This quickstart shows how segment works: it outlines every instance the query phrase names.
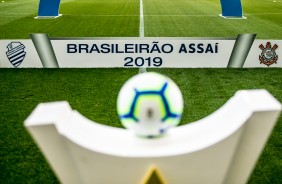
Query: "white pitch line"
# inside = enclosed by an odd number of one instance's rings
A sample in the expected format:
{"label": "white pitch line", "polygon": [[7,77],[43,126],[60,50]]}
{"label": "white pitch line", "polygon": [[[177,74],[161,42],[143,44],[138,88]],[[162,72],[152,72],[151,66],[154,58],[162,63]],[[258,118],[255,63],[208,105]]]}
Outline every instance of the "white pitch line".
{"label": "white pitch line", "polygon": [[[141,38],[145,37],[144,30],[144,21],[143,6],[143,0],[140,0],[140,24],[139,31],[139,35]],[[143,66],[139,68],[139,73],[143,73],[147,72],[146,67]]]}
{"label": "white pitch line", "polygon": [[[143,34],[144,32],[144,17],[219,17],[219,15],[217,14],[193,14],[171,14],[152,14],[144,15],[143,12],[143,7],[144,6],[140,6],[140,15],[138,14],[134,15],[128,14],[91,14],[64,14],[64,16],[73,16],[88,17],[86,16],[93,17],[130,17],[134,17],[139,16],[140,18],[140,31],[141,29],[141,25],[143,28]],[[255,15],[281,15],[282,13],[256,13],[254,14],[243,14],[246,15],[250,16]],[[18,14],[16,13],[10,13],[0,12],[0,13],[11,14]],[[143,1],[141,0],[140,0],[140,2]],[[139,4],[141,5],[141,3]]]}
{"label": "white pitch line", "polygon": [[144,31],[144,21],[143,6],[143,0],[140,0],[140,20],[139,35],[140,37],[144,37],[145,36]]}
{"label": "white pitch line", "polygon": [[0,12],[0,14],[9,15],[30,15],[34,14],[34,12],[26,13],[22,13],[16,12],[12,13],[14,12]]}
{"label": "white pitch line", "polygon": [[84,17],[89,17],[87,16],[92,17],[135,17],[139,16],[139,14],[135,15],[132,15],[128,14],[130,15],[122,14],[63,14],[65,17],[66,15],[69,16]]}

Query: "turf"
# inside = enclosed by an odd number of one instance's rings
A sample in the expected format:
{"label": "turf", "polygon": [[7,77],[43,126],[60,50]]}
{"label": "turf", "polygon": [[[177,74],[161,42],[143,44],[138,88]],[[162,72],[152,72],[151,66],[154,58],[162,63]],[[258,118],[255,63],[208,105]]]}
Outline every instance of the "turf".
{"label": "turf", "polygon": [[[0,39],[10,39],[29,38],[29,33],[47,33],[52,37],[139,37],[139,0],[74,0],[62,0],[60,11],[64,16],[54,20],[36,20],[32,19],[37,15],[38,0],[28,0],[23,1],[15,0],[8,0],[4,3],[0,3]],[[257,33],[257,38],[266,39],[282,39],[282,15],[281,11],[282,7],[282,0],[277,0],[275,4],[272,0],[247,0],[242,2],[244,15],[248,18],[243,20],[227,20],[218,16],[221,12],[221,7],[218,0],[199,0],[195,1],[187,0],[143,0],[144,8],[145,36],[150,37],[171,36],[182,37],[234,37],[240,33]]]}
{"label": "turf", "polygon": [[0,39],[10,39],[29,38],[29,33],[47,33],[53,37],[76,37],[80,36],[87,37],[101,37],[105,36],[110,37],[119,36],[130,37],[139,36],[139,0],[106,0],[102,1],[98,0],[85,0],[73,1],[75,0],[62,1],[60,12],[63,16],[57,19],[39,20],[35,20],[34,18],[37,14],[38,0],[21,1],[17,0],[9,0],[4,3],[0,3]]}
{"label": "turf", "polygon": [[184,0],[144,0],[145,30],[145,36],[167,36],[182,37],[180,36],[189,37],[233,37],[239,33],[257,33],[257,38],[264,39],[281,39],[282,37],[282,18],[282,1],[278,1],[274,4],[272,0],[260,1],[262,0],[252,0],[242,1],[244,14],[248,19],[240,19],[236,20],[224,19],[218,15],[221,14],[221,7],[218,0],[200,0],[196,1]]}
{"label": "turf", "polygon": [[[9,69],[0,69],[0,112],[1,116],[0,131],[0,183],[59,183],[35,144],[23,126],[23,122],[39,102],[67,100],[77,110],[90,119],[111,126],[121,127],[116,115],[116,99],[118,91],[125,81],[138,72],[136,69]],[[139,37],[139,0],[62,0],[60,12],[63,16],[54,20],[33,20],[37,14],[38,0],[5,0],[5,4],[0,2],[0,39],[18,39],[29,38],[29,33],[47,33],[52,37]],[[282,0],[276,0],[276,4],[271,0],[243,0],[244,15],[248,16],[246,20],[229,20],[223,19],[218,16],[221,12],[219,0],[143,0],[144,8],[145,36],[210,37],[235,37],[239,33],[258,33],[258,38],[267,39],[282,39]],[[185,106],[184,115],[181,124],[183,124],[197,120],[206,116],[220,107],[239,89],[250,89],[263,88],[269,90],[282,103],[282,94],[281,69],[148,69],[168,75],[179,85],[185,97]],[[282,121],[281,116],[250,179],[249,184],[265,183],[272,184],[279,184],[282,180],[282,161],[281,150]]]}

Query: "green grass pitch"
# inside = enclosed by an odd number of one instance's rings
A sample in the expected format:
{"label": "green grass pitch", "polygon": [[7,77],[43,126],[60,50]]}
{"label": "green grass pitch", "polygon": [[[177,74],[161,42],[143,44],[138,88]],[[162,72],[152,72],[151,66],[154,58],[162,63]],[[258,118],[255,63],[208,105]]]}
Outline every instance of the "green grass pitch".
{"label": "green grass pitch", "polygon": [[[0,69],[0,160],[0,183],[59,183],[39,150],[23,126],[23,122],[39,102],[44,102],[66,100],[70,102],[71,106],[90,119],[107,125],[121,127],[116,112],[116,99],[119,90],[126,80],[137,73],[138,69]],[[50,37],[139,37],[140,0],[62,0],[60,11],[64,16],[53,20],[34,20],[37,15],[38,0],[6,0],[0,3],[0,39],[28,39],[30,33],[48,33]],[[143,0],[144,10],[144,27],[145,37],[235,37],[240,33],[256,33],[259,39],[282,39],[282,0],[254,0],[243,0],[243,11],[247,19],[243,20],[232,20],[224,19],[218,16],[221,12],[219,0]],[[181,124],[198,120],[212,113],[226,102],[238,89],[266,89],[282,103],[282,69],[274,68],[267,69],[148,69],[148,71],[154,71],[165,74],[174,80],[179,86],[185,98],[185,108]],[[282,180],[282,119],[281,116],[268,142],[250,179],[248,184],[279,184]]]}

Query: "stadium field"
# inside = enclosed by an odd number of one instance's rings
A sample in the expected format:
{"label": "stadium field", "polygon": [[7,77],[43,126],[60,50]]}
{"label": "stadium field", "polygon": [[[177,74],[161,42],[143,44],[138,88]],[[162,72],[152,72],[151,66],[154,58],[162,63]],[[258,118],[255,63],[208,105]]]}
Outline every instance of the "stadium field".
{"label": "stadium field", "polygon": [[[60,11],[63,16],[54,20],[36,20],[32,19],[37,15],[38,0],[7,0],[3,3],[0,3],[0,39],[10,39],[29,38],[29,33],[47,33],[52,37],[139,37],[140,5],[140,0],[62,0]],[[244,15],[248,18],[245,20],[227,20],[218,16],[221,12],[221,7],[218,0],[198,0],[194,1],[188,0],[143,0],[144,30],[145,36],[154,37],[169,36],[184,37],[235,37],[240,33],[257,33],[257,38],[276,39],[282,39],[282,18],[282,0],[277,0],[274,4],[273,0],[245,0],[242,2]]]}
{"label": "stadium field", "polygon": [[[32,139],[23,126],[23,122],[39,102],[59,101],[64,100],[69,101],[72,107],[90,119],[111,126],[121,127],[116,112],[116,100],[118,92],[125,81],[137,73],[139,69],[125,69],[112,68],[108,69],[0,69],[0,112],[1,116],[0,131],[0,183],[59,183],[39,150]],[[62,0],[60,12],[64,15],[58,19],[38,20],[34,19],[37,14],[38,0],[6,0],[0,3],[0,39],[28,39],[30,33],[48,33],[50,37],[140,37],[140,0]],[[221,12],[219,0],[143,0],[144,36],[149,37],[235,37],[240,33],[256,33],[258,39],[282,39],[282,0],[242,0],[243,8],[246,19],[224,19],[218,16]],[[270,68],[263,69],[151,69],[147,71],[155,71],[166,75],[173,79],[179,86],[184,96],[185,106],[183,117],[181,124],[192,122],[202,118],[213,112],[225,103],[239,89],[266,89],[282,103],[282,68]],[[281,116],[262,154],[248,183],[253,184],[279,184],[282,180],[282,120]]]}

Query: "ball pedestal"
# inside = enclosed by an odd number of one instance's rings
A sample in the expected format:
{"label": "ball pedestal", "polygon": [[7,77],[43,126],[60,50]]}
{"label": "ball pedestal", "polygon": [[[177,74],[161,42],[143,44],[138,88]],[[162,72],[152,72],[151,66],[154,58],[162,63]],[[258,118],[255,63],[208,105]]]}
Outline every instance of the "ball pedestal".
{"label": "ball pedestal", "polygon": [[165,137],[154,139],[145,139],[134,136],[134,132],[124,129],[111,127],[102,125],[89,120],[71,108],[67,102],[42,103],[38,105],[24,123],[25,126],[34,139],[60,181],[64,183],[97,183],[136,184],[148,181],[148,173],[154,167],[162,183],[171,183],[184,184],[188,183],[231,184],[246,183],[281,112],[281,104],[265,90],[252,90],[250,91],[239,91],[214,113],[196,122],[170,129]]}

